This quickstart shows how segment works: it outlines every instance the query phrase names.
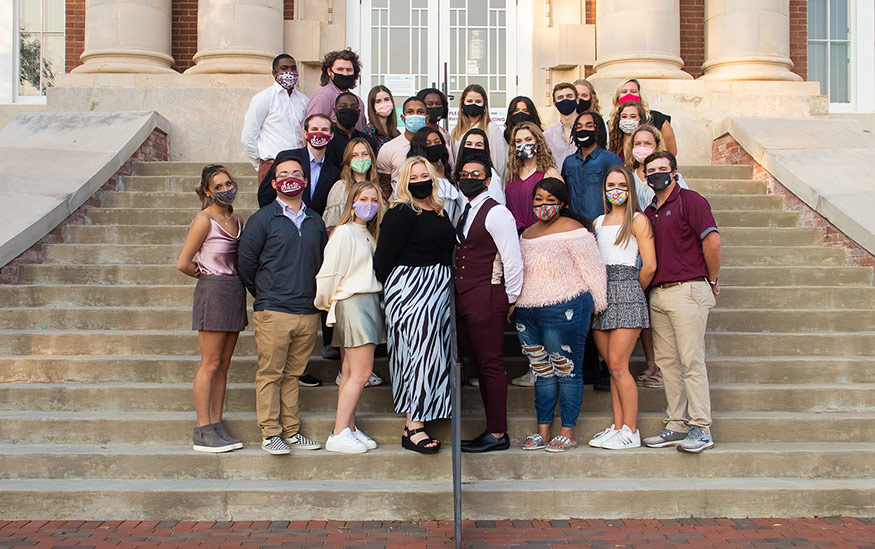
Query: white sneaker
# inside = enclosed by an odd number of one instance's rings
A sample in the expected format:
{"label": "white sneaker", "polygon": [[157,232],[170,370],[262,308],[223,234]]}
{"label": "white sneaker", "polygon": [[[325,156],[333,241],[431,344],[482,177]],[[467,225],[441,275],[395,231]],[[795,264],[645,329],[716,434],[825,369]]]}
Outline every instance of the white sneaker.
{"label": "white sneaker", "polygon": [[610,427],[594,435],[592,439],[588,443],[589,446],[596,448],[601,448],[603,443],[609,439],[613,436],[619,431],[615,429],[614,423]]}
{"label": "white sneaker", "polygon": [[[377,386],[383,384],[384,382],[383,378],[374,373],[373,372],[364,387]],[[335,381],[336,385],[340,385],[342,377],[342,371],[337,374]]]}
{"label": "white sneaker", "polygon": [[325,450],[332,452],[351,454],[359,454],[367,452],[367,447],[353,435],[349,428],[345,428],[341,433],[337,435],[331,434],[328,438],[325,444]]}
{"label": "white sneaker", "polygon": [[336,377],[335,382],[338,387],[341,383],[342,377],[342,371],[339,371]]}
{"label": "white sneaker", "polygon": [[632,432],[628,426],[624,425],[614,436],[603,442],[601,447],[605,449],[614,450],[637,448],[641,446],[641,440],[639,431]]}
{"label": "white sneaker", "polygon": [[363,444],[364,444],[367,449],[370,450],[376,449],[378,445],[375,441],[362,432],[359,428],[354,431],[351,431],[352,435]]}
{"label": "white sneaker", "polygon": [[511,382],[513,385],[527,387],[533,387],[535,384],[535,379],[534,374],[530,368],[527,373],[517,378],[514,378]]}

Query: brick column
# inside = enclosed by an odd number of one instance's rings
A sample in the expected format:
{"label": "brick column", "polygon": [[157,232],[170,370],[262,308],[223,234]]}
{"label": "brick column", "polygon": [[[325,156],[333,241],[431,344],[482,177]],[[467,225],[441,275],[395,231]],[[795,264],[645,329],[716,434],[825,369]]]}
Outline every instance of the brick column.
{"label": "brick column", "polygon": [[790,58],[790,33],[789,0],[707,0],[705,8],[706,42],[705,46],[704,79],[725,80],[773,80],[800,81],[800,77],[792,72],[793,64]]}

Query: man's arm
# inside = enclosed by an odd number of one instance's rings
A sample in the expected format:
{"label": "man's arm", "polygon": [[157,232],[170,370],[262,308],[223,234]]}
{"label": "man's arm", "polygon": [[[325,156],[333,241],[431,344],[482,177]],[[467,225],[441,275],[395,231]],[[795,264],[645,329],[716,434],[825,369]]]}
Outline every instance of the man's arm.
{"label": "man's arm", "polygon": [[253,220],[251,216],[245,226],[240,238],[238,250],[238,271],[240,278],[244,285],[252,296],[256,298],[256,287],[255,280],[265,240],[265,232],[264,223],[259,219]]}
{"label": "man's arm", "polygon": [[[721,235],[715,230],[708,233],[702,241],[703,253],[708,273],[708,278],[712,283],[717,281],[722,259],[722,254]],[[719,295],[719,284],[712,284],[712,291],[715,295]]]}
{"label": "man's arm", "polygon": [[257,145],[258,137],[260,133],[263,123],[269,112],[270,107],[269,96],[257,94],[252,99],[249,107],[245,115],[241,139],[245,153],[246,153],[257,172],[259,166],[260,157]]}

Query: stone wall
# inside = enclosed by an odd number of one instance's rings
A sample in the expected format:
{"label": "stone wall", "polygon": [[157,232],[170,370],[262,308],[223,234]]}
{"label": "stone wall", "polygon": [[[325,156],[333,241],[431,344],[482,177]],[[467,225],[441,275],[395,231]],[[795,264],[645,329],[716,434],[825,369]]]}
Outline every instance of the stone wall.
{"label": "stone wall", "polygon": [[131,175],[133,164],[137,162],[168,161],[170,157],[169,152],[169,138],[166,133],[156,128],[131,157],[106,183],[83,204],[58,226],[28,249],[0,269],[0,284],[13,284],[17,282],[18,274],[20,265],[42,263],[44,259],[42,251],[44,244],[60,243],[65,241],[65,228],[70,225],[88,224],[87,211],[93,207],[101,207],[104,193],[120,190],[121,176]]}
{"label": "stone wall", "polygon": [[767,193],[782,196],[784,209],[802,213],[802,227],[814,227],[822,229],[824,245],[844,248],[847,264],[872,267],[875,271],[875,257],[870,253],[844,234],[825,218],[803,202],[777,180],[764,168],[729,134],[725,134],[712,141],[712,156],[711,160],[713,164],[752,165],[754,169],[754,179],[767,181]]}

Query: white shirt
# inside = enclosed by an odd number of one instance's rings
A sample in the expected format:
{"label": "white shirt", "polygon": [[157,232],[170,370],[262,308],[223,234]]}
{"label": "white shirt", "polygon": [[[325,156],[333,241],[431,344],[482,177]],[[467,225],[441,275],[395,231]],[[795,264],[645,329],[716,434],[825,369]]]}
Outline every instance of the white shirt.
{"label": "white shirt", "polygon": [[299,230],[306,215],[305,214],[306,206],[302,201],[300,210],[296,212],[293,208],[277,197],[277,201],[281,206],[283,210],[283,214],[292,221]]}
{"label": "white shirt", "polygon": [[[487,214],[485,220],[485,228],[492,238],[498,250],[503,270],[505,289],[510,304],[514,303],[519,295],[523,284],[523,266],[515,218],[505,206],[499,204],[491,209]],[[471,206],[463,228],[463,234],[466,238],[480,208],[489,196],[489,192],[483,192],[470,201]]]}
{"label": "white shirt", "polygon": [[275,81],[272,86],[254,95],[245,116],[241,138],[244,150],[257,171],[260,159],[269,160],[275,158],[276,154],[284,150],[299,148],[303,146],[302,126],[309,99],[301,92],[296,89],[290,94]]}
{"label": "white shirt", "polygon": [[506,198],[504,190],[504,187],[501,176],[497,172],[493,167],[490,182],[488,186],[488,193],[490,197],[494,199],[502,205],[506,205]]}
{"label": "white shirt", "polygon": [[[623,265],[636,267],[637,263],[639,250],[636,237],[632,234],[625,246],[615,244],[618,234],[623,225],[602,225],[606,216],[602,215],[597,218],[594,223],[594,228],[599,249],[605,265]],[[633,215],[633,220],[638,216],[643,214],[636,212]]]}
{"label": "white shirt", "polygon": [[551,151],[555,162],[557,170],[561,172],[563,163],[566,157],[576,152],[577,148],[575,144],[570,139],[566,139],[561,122],[547,128],[544,132],[545,140]]}

